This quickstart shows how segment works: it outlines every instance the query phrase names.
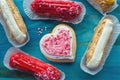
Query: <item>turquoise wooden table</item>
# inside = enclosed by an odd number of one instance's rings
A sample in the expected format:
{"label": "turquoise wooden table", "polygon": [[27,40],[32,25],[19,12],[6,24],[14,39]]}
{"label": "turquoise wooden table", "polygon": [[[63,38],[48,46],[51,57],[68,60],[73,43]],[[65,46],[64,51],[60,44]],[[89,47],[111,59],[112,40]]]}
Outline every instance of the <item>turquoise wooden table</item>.
{"label": "turquoise wooden table", "polygon": [[[47,33],[52,31],[52,30],[56,25],[61,23],[62,22],[54,21],[48,21],[50,20],[42,21],[44,20],[38,21],[31,21],[26,15],[23,10],[22,4],[23,6],[23,0],[14,0],[15,2],[15,3],[20,11],[23,18],[27,26],[28,31],[30,36],[30,41],[28,42],[29,43],[20,49],[30,54],[31,55],[40,59],[55,66],[65,72],[66,76],[66,79],[64,80],[120,80],[120,35],[114,45],[108,58],[101,72],[100,72],[96,75],[92,76],[83,72],[80,68],[80,61],[84,53],[85,52],[89,42],[90,42],[93,35],[94,29],[97,24],[102,17],[103,16],[99,13],[88,4],[86,0],[77,0],[75,1],[80,1],[84,3],[87,9],[87,13],[82,23],[78,24],[79,25],[67,24],[70,25],[75,30],[77,38],[77,50],[76,55],[77,53],[76,59],[74,63],[69,63],[65,64],[61,63],[54,63],[47,60],[41,53],[39,47],[39,41],[44,34],[48,34]],[[3,62],[3,58],[7,50],[12,46],[8,41],[2,26],[0,23],[0,80],[36,80],[35,78],[30,75],[17,71],[11,71],[4,67]],[[119,21],[120,19],[120,5],[114,12],[110,13],[118,17]],[[38,33],[38,28],[43,28],[43,30],[46,26],[47,28],[46,32],[44,29],[43,33],[39,34]],[[120,4],[120,0],[118,0],[119,5]]]}

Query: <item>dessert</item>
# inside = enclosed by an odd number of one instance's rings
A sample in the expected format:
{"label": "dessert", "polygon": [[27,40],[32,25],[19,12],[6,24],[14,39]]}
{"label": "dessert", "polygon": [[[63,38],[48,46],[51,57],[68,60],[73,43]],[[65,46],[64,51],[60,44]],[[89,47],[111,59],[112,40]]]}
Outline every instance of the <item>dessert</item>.
{"label": "dessert", "polygon": [[81,61],[80,65],[83,71],[85,71],[85,72],[90,74],[93,75],[97,74],[101,69],[102,71],[103,65],[104,65],[107,58],[116,40],[120,33],[119,34],[120,30],[119,32],[120,28],[120,25],[118,20],[115,16],[111,15],[105,15],[100,22],[96,28],[95,27],[94,34],[92,40],[89,45]]}
{"label": "dessert", "polygon": [[13,1],[14,0],[0,0],[0,10],[4,24],[3,26],[6,32],[7,36],[9,39],[9,40],[13,45],[18,46],[19,46],[26,43],[28,40],[28,36],[26,27],[20,14]]}
{"label": "dessert", "polygon": [[67,1],[61,0],[31,0],[31,3],[29,0],[30,5],[29,5],[31,10],[29,10],[28,6],[26,5],[28,5],[27,1],[28,0],[24,1],[24,8],[27,15],[28,15],[32,20],[34,15],[35,18],[33,19],[47,19],[56,20],[64,22],[68,22],[72,23],[77,24],[81,22],[85,14],[85,8],[83,4],[79,2],[77,2],[66,0]]}
{"label": "dessert", "polygon": [[94,68],[100,67],[98,66],[102,64],[100,63],[102,63],[104,58],[102,57],[105,55],[105,51],[107,43],[109,43],[109,40],[111,36],[113,29],[113,24],[112,20],[108,19],[104,19],[97,27],[95,30],[95,32],[91,42],[86,53],[86,66],[91,69],[96,69]]}
{"label": "dessert", "polygon": [[45,37],[44,35],[40,41],[40,49],[44,56],[49,60],[55,62],[74,62],[76,53],[76,38],[75,34],[73,30],[70,26],[64,24],[60,24],[58,25],[53,29],[52,33],[46,34]]}
{"label": "dessert", "polygon": [[102,13],[106,13],[111,11],[115,9],[118,5],[117,4],[117,0],[88,0],[89,3],[93,5],[91,6],[95,6],[93,7],[95,8]]}
{"label": "dessert", "polygon": [[44,62],[29,55],[24,53],[24,52],[21,51],[15,48],[10,48],[7,52],[4,59],[4,64],[7,68],[15,70],[18,70],[26,73],[31,74],[38,80],[64,80],[64,74],[60,71],[51,65]]}

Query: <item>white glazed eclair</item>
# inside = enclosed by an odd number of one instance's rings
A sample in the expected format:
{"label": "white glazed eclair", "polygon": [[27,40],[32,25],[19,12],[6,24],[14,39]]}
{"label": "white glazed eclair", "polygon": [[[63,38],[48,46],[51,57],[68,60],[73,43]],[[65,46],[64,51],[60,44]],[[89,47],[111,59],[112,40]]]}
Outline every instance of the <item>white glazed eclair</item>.
{"label": "white glazed eclair", "polygon": [[20,14],[13,1],[14,0],[0,0],[0,6],[3,19],[6,25],[6,29],[9,37],[11,40],[12,41],[16,43],[17,44],[22,44],[26,42],[27,38],[27,32],[26,27]]}
{"label": "white glazed eclair", "polygon": [[88,67],[90,69],[94,69],[98,67],[100,66],[98,65],[101,65],[104,59],[105,51],[107,44],[108,43],[112,33],[113,29],[113,24],[112,20],[108,19],[104,19],[98,26],[95,30],[95,33],[91,42],[86,53],[86,67]]}

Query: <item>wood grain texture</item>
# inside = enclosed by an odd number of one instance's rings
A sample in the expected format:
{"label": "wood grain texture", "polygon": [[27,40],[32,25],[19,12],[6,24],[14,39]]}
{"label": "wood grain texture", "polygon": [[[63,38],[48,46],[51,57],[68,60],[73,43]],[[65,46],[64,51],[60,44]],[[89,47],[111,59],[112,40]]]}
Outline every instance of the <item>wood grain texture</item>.
{"label": "wood grain texture", "polygon": [[[80,68],[80,61],[87,48],[88,44],[91,40],[93,35],[95,26],[97,25],[99,21],[102,17],[102,15],[95,10],[86,0],[77,0],[75,1],[80,1],[84,3],[87,9],[87,13],[82,23],[75,25],[71,24],[67,24],[69,25],[73,28],[76,34],[77,44],[76,58],[74,63],[56,63],[48,61],[41,53],[39,49],[39,41],[43,35],[48,34],[46,33],[51,32],[54,27],[62,22],[45,20],[33,21],[28,18],[24,12],[22,6],[23,0],[14,0],[26,24],[30,37],[30,41],[24,47],[20,48],[27,53],[28,53],[33,56],[38,58],[55,66],[65,72],[66,76],[66,79],[64,80],[114,80],[120,80],[120,75],[119,77],[120,71],[120,35],[113,47],[104,67],[101,72],[94,76],[92,76],[83,72]],[[17,71],[11,71],[4,67],[3,63],[3,59],[6,52],[12,46],[8,41],[4,31],[1,24],[0,25],[0,80],[37,80],[30,75]],[[118,17],[119,21],[120,19],[120,5],[114,12],[110,13]],[[46,32],[45,29],[42,34],[39,35],[37,34],[38,30],[37,30],[39,27],[44,29],[46,26],[47,28]],[[120,0],[118,0],[119,6],[120,4]]]}

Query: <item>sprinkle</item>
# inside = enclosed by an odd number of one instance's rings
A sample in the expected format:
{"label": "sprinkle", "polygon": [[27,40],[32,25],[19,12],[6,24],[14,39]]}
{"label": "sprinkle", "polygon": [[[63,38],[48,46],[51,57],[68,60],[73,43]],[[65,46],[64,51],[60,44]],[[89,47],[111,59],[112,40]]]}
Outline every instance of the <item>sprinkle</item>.
{"label": "sprinkle", "polygon": [[[47,31],[47,27],[42,28],[38,27],[37,30],[38,30],[37,33],[39,35],[43,33],[43,31]],[[50,33],[50,31],[47,32]]]}
{"label": "sprinkle", "polygon": [[38,30],[41,30],[41,28],[38,28]]}
{"label": "sprinkle", "polygon": [[39,33],[42,33],[42,31],[39,31]]}
{"label": "sprinkle", "polygon": [[37,30],[38,30],[37,33],[38,35],[42,34],[43,29],[39,27]]}
{"label": "sprinkle", "polygon": [[69,37],[71,37],[70,32],[67,31],[69,30],[59,30],[57,36],[51,35],[47,38],[44,40],[43,44],[42,44],[44,49],[47,54],[55,56],[69,56],[70,55],[70,51],[71,47],[70,49],[71,45],[70,44],[72,39]]}

